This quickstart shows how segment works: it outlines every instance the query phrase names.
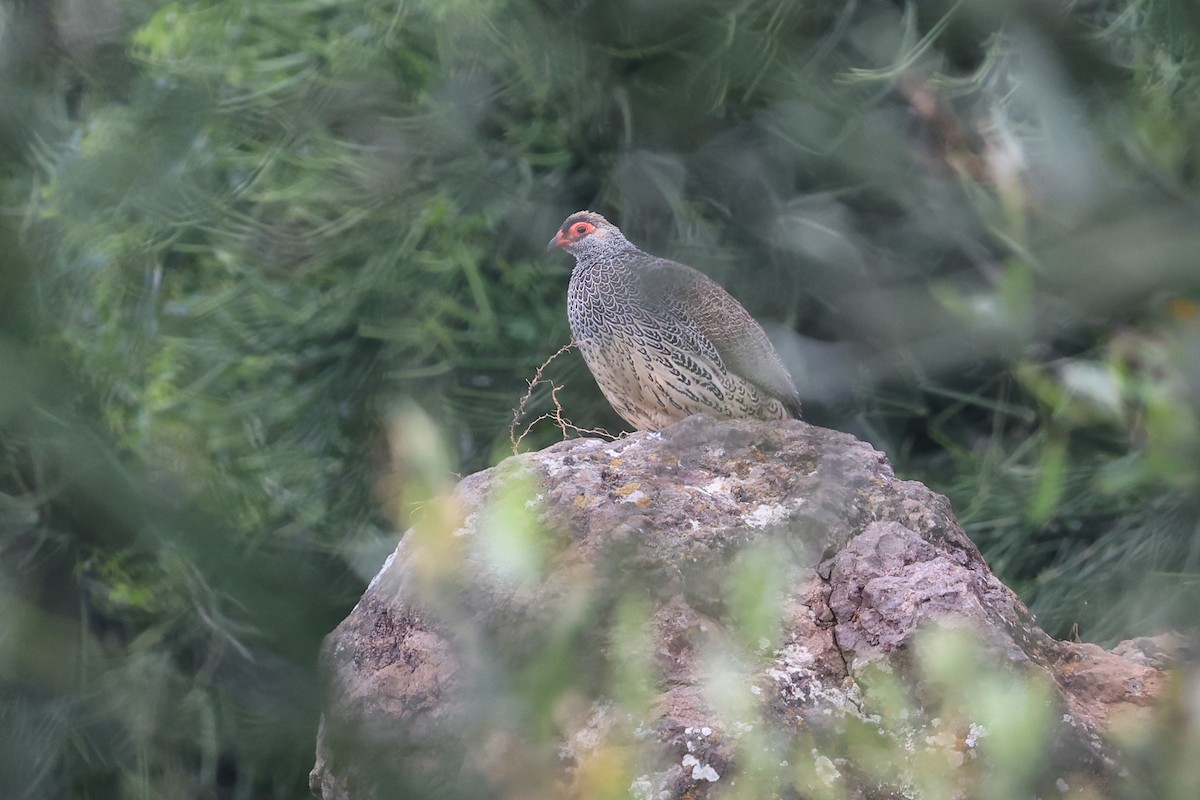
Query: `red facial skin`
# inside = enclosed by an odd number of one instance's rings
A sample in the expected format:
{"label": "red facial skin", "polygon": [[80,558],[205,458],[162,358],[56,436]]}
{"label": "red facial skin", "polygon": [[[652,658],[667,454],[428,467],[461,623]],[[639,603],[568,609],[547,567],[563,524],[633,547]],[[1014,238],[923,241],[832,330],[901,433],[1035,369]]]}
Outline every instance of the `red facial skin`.
{"label": "red facial skin", "polygon": [[584,237],[596,230],[595,226],[588,222],[580,221],[568,226],[564,229],[557,231],[555,237],[548,243],[547,250],[564,247],[570,244],[577,242]]}

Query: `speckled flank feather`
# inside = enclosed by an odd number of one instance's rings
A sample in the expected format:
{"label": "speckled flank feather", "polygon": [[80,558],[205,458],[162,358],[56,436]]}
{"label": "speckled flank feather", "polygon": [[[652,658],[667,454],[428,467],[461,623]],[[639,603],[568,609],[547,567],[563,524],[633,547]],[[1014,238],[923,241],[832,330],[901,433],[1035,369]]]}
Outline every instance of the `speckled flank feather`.
{"label": "speckled flank feather", "polygon": [[[567,218],[556,241],[577,258],[568,289],[568,315],[572,333],[599,386],[616,411],[637,430],[656,430],[698,412],[722,418],[759,418],[773,421],[800,417],[800,398],[784,365],[758,323],[730,294],[702,273],[684,265],[648,255],[630,243],[616,227],[594,212],[579,212]],[[582,221],[595,230],[573,239],[568,235]]]}

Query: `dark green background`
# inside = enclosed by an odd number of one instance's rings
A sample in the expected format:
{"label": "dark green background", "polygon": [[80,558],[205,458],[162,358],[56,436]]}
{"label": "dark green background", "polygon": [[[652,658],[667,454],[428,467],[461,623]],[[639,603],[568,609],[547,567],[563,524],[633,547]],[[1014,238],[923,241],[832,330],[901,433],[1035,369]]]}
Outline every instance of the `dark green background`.
{"label": "dark green background", "polygon": [[[966,529],[1052,633],[1102,642],[1194,625],[1200,555],[1197,521],[1200,368],[1197,13],[1189,2],[957,3],[629,0],[387,0],[5,1],[0,11],[0,427],[0,772],[9,797],[303,797],[315,730],[318,642],[346,614],[419,502],[451,477],[491,465],[508,453],[511,414],[538,365],[569,339],[563,304],[570,260],[542,248],[565,214],[586,207],[606,213],[647,250],[684,260],[718,278],[774,333],[797,378],[810,422],[855,432],[888,454],[898,473],[949,494]],[[547,369],[576,425],[622,429],[574,352]],[[524,442],[538,448],[560,435],[544,422]],[[544,386],[533,395],[534,416],[550,408]]]}

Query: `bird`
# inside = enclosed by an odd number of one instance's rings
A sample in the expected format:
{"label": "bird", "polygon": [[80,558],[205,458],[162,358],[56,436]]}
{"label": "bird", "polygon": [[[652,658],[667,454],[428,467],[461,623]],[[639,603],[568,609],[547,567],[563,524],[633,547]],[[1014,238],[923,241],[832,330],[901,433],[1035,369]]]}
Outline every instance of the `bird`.
{"label": "bird", "polygon": [[792,378],[760,325],[736,299],[708,276],[687,265],[648,254],[629,241],[619,228],[597,212],[585,210],[569,215],[547,245],[547,252],[560,248],[576,257],[567,292],[568,319],[572,335],[601,391],[617,413],[636,430],[655,431],[697,413],[723,419],[801,419],[801,399]]}

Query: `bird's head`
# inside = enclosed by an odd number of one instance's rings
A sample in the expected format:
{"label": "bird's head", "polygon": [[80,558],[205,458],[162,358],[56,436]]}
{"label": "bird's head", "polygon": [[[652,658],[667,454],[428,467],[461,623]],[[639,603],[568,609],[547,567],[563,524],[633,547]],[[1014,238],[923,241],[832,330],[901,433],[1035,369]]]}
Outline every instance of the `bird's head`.
{"label": "bird's head", "polygon": [[565,220],[547,246],[547,251],[559,248],[563,248],[578,258],[587,255],[626,248],[630,245],[620,230],[600,214],[586,210],[573,213]]}

